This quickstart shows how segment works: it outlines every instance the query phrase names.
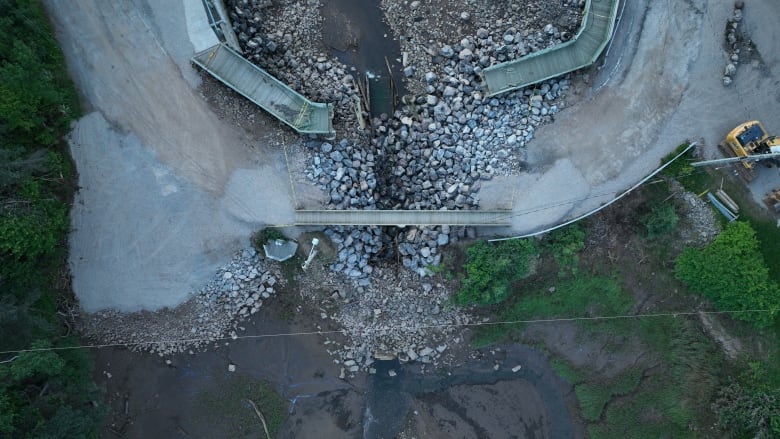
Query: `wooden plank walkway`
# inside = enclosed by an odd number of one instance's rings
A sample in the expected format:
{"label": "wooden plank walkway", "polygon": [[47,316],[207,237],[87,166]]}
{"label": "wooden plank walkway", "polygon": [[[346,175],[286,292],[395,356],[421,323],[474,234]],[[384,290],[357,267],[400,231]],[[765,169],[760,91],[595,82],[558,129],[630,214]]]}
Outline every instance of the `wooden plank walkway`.
{"label": "wooden plank walkway", "polygon": [[295,212],[295,225],[363,225],[386,226],[406,226],[413,225],[417,226],[434,225],[469,226],[511,226],[512,211],[448,210],[299,210]]}
{"label": "wooden plank walkway", "polygon": [[534,84],[593,64],[599,57],[611,38],[617,16],[619,0],[588,0],[581,28],[573,39],[565,43],[533,53],[514,61],[503,63],[484,69],[482,74],[488,91],[488,97]]}
{"label": "wooden plank walkway", "polygon": [[195,55],[192,61],[216,78],[300,133],[309,134],[323,134],[332,137],[336,135],[332,125],[333,110],[331,104],[317,103],[310,101],[243,57],[228,46],[222,43]]}

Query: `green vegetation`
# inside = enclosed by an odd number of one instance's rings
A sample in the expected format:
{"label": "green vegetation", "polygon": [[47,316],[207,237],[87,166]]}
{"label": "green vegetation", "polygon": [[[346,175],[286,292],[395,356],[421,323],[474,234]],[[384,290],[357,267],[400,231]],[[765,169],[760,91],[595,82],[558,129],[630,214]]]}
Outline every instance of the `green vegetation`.
{"label": "green vegetation", "polygon": [[643,222],[646,228],[646,235],[648,239],[654,239],[674,231],[677,225],[678,218],[674,208],[671,204],[662,204],[654,207],[650,213],[643,218]]}
{"label": "green vegetation", "polygon": [[713,300],[720,309],[739,311],[765,309],[774,309],[772,313],[762,313],[750,312],[733,314],[735,318],[751,322],[762,328],[771,325],[780,305],[780,291],[777,284],[770,279],[768,269],[759,250],[759,244],[754,231],[748,222],[736,221],[729,224],[717,238],[704,249],[686,249],[676,261],[675,275],[694,290]]}
{"label": "green vegetation", "polygon": [[243,437],[252,438],[265,437],[261,421],[247,400],[252,401],[265,419],[271,439],[277,437],[280,427],[287,415],[288,403],[265,382],[256,380],[246,376],[238,375],[226,378],[219,383],[214,390],[201,394],[198,398],[197,403],[206,408],[209,415],[208,422],[212,422],[227,426],[231,436],[236,438]]}
{"label": "green vegetation", "polygon": [[[70,161],[59,144],[72,119],[78,115],[77,94],[66,72],[62,56],[40,2],[31,0],[0,0],[3,13],[0,19],[0,351],[13,351],[32,347],[41,349],[76,345],[78,341],[65,326],[57,312],[60,305],[70,300],[66,260],[65,240],[69,225],[68,209],[75,177]],[[103,411],[99,403],[99,394],[91,379],[92,367],[87,353],[78,350],[42,351],[0,355],[0,437],[96,437]]]}
{"label": "green vegetation", "polygon": [[[565,324],[552,322],[536,324],[530,332],[525,332],[526,324],[484,326],[475,332],[471,342],[479,347],[507,339],[549,343],[546,338],[534,335],[548,325],[575,325],[577,332],[575,336],[591,354],[601,356],[614,352],[615,360],[594,368],[595,363],[578,361],[576,366],[569,362],[568,355],[552,354],[552,366],[562,378],[571,383],[590,438],[632,437],[705,437],[716,417],[709,405],[723,385],[723,358],[714,342],[707,337],[694,317],[659,316],[638,319],[626,318],[577,321]],[[629,315],[637,312],[637,300],[646,300],[647,294],[674,298],[663,306],[667,309],[687,309],[688,300],[684,294],[674,294],[680,286],[668,271],[678,252],[673,245],[678,223],[674,204],[668,202],[669,188],[666,184],[654,184],[642,189],[602,220],[621,228],[617,242],[620,250],[613,248],[609,253],[598,246],[584,248],[584,238],[589,231],[583,226],[546,237],[540,245],[542,252],[535,275],[514,283],[500,309],[486,308],[496,321],[513,321],[600,316]],[[553,352],[559,352],[559,347],[547,345]],[[571,353],[573,359],[583,354]],[[656,239],[667,235],[672,239]]]}
{"label": "green vegetation", "polygon": [[[504,311],[503,320],[528,320],[538,318],[561,318],[620,315],[628,311],[631,301],[621,290],[615,279],[600,277],[575,277],[559,282],[553,294],[544,289],[531,294],[525,294]],[[592,326],[603,324],[603,322],[594,322],[587,325]]]}
{"label": "green vegetation", "polygon": [[69,125],[70,121],[78,115],[79,110],[76,92],[66,71],[62,54],[53,35],[49,22],[39,1],[31,0],[0,0],[0,9],[4,10],[0,21],[0,97],[0,126],[2,130],[2,147],[17,146],[36,148],[56,144]]}
{"label": "green vegetation", "polygon": [[584,247],[585,232],[576,224],[571,225],[551,232],[545,239],[545,247],[550,250],[554,259],[558,265],[560,275],[564,275],[569,272],[573,274],[577,274],[579,259],[578,254]]}
{"label": "green vegetation", "polygon": [[687,437],[696,436],[691,427],[701,428],[704,423],[702,419],[707,413],[707,406],[701,402],[711,400],[717,386],[722,360],[713,343],[699,329],[695,320],[667,316],[643,320],[635,329],[637,338],[651,350],[653,357],[635,366],[634,375],[642,377],[635,389],[631,390],[632,398],[612,400],[603,417],[604,422],[588,426],[589,436],[594,438],[629,437]]}
{"label": "green vegetation", "polygon": [[[698,194],[710,188],[711,178],[705,169],[695,168],[689,164],[694,160],[693,155],[694,149],[692,149],[665,168],[661,175],[677,180],[688,191]],[[668,162],[679,154],[691,144],[683,143],[677,147],[674,151],[662,159],[663,164]]]}
{"label": "green vegetation", "polygon": [[749,216],[743,215],[754,230],[759,244],[759,249],[768,268],[771,279],[780,286],[780,244],[780,228],[778,228],[775,221],[753,216]]}
{"label": "green vegetation", "polygon": [[[619,315],[628,311],[631,301],[621,290],[615,279],[600,277],[575,277],[562,280],[551,294],[547,288],[541,288],[535,291],[515,296],[499,311],[498,320],[505,321],[523,321],[535,319],[545,319]],[[525,327],[523,323],[484,326],[477,330],[472,342],[477,346],[484,346],[504,339]],[[614,322],[601,320],[584,323],[587,328],[611,326]]]}
{"label": "green vegetation", "polygon": [[780,437],[780,365],[773,363],[768,364],[760,361],[750,361],[738,378],[720,389],[712,407],[717,416],[719,425],[736,436],[761,438]]}
{"label": "green vegetation", "polygon": [[609,379],[608,383],[594,382],[584,382],[576,385],[575,390],[579,404],[582,410],[583,418],[588,422],[598,421],[601,417],[606,405],[613,397],[625,395],[635,390],[639,384],[642,373],[641,368],[630,368],[617,376]]}
{"label": "green vegetation", "polygon": [[271,241],[279,239],[280,240],[285,240],[289,239],[277,228],[273,227],[267,227],[254,233],[251,237],[251,242],[254,248],[259,252],[263,252],[263,245]]}
{"label": "green vegetation", "polygon": [[473,304],[484,305],[490,305],[499,303],[506,299],[511,283],[524,277],[528,272],[529,258],[536,253],[536,248],[531,240],[509,240],[495,243],[480,241],[474,244],[466,250],[467,256],[467,261],[465,265],[466,277],[462,283],[462,287],[456,298],[457,303],[461,305]]}

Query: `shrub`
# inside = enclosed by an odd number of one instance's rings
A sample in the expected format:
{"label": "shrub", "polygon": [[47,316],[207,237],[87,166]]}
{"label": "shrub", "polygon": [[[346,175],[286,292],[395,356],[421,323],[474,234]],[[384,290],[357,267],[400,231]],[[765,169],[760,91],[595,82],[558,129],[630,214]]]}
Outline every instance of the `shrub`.
{"label": "shrub", "polygon": [[254,248],[259,252],[263,252],[263,245],[268,243],[270,241],[278,239],[287,240],[287,238],[279,229],[272,227],[268,227],[258,231],[252,235],[251,242]]}
{"label": "shrub", "polygon": [[524,277],[528,272],[529,257],[536,253],[536,248],[529,239],[503,241],[496,243],[490,243],[486,241],[480,241],[467,248],[467,261],[465,267],[466,275],[455,301],[462,305],[472,304],[487,305],[500,303],[508,297],[509,286],[512,282]]}
{"label": "shrub", "polygon": [[770,279],[768,269],[759,249],[759,244],[754,231],[747,222],[737,221],[729,224],[715,240],[703,249],[688,248],[676,259],[675,276],[687,284],[694,290],[713,300],[720,309],[737,311],[756,310],[772,310],[768,312],[737,312],[734,316],[739,319],[752,322],[757,326],[764,327],[771,324],[780,304],[780,288]]}
{"label": "shrub", "polygon": [[717,416],[719,427],[730,432],[739,437],[768,438],[780,437],[780,389],[769,389],[765,391],[747,388],[737,383],[733,383],[720,389],[712,408]]}
{"label": "shrub", "polygon": [[551,232],[548,236],[546,242],[546,247],[550,249],[562,276],[568,271],[576,275],[579,262],[578,254],[584,247],[585,232],[576,224],[571,225]]}
{"label": "shrub", "polygon": [[663,204],[652,209],[652,211],[643,218],[643,222],[646,228],[647,238],[653,239],[673,231],[676,227],[678,220],[678,218],[673,206],[669,204]]}

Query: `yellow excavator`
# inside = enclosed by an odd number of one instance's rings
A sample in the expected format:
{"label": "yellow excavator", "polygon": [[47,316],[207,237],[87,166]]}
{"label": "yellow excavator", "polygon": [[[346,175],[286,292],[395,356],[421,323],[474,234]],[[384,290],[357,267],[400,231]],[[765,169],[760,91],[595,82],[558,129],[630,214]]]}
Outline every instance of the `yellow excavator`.
{"label": "yellow excavator", "polygon": [[767,159],[773,159],[778,166],[780,166],[780,137],[768,134],[760,121],[752,120],[741,124],[729,132],[724,140],[717,145],[727,158],[702,161],[690,163],[693,167],[708,166],[718,166],[738,162],[743,165],[735,168],[739,175],[749,183],[755,178],[754,172],[755,162]]}
{"label": "yellow excavator", "polygon": [[[768,135],[760,121],[752,120],[741,124],[728,133],[725,140],[726,145],[737,158],[746,158],[750,157],[758,160],[760,155],[767,154],[775,154],[780,153],[780,137]],[[755,160],[742,160],[743,165],[747,170],[752,170],[755,164]],[[720,149],[725,149],[722,144]]]}

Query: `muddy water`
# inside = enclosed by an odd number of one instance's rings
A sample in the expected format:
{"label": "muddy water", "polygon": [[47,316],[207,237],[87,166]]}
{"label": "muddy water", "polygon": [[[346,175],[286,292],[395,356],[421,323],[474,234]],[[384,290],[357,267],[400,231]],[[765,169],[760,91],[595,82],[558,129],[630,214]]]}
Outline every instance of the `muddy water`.
{"label": "muddy water", "polygon": [[[364,438],[395,437],[405,425],[412,409],[415,398],[449,408],[462,424],[454,428],[460,431],[475,431],[480,436],[492,436],[491,432],[496,426],[507,425],[529,437],[571,438],[583,436],[581,428],[573,423],[565,395],[570,394],[570,386],[560,379],[551,368],[547,359],[542,353],[529,347],[517,345],[508,347],[496,356],[469,363],[443,374],[431,373],[421,374],[416,367],[403,366],[396,361],[377,362],[377,374],[370,378],[363,421]],[[517,401],[514,407],[504,407],[507,397]],[[522,383],[528,389],[522,393],[516,393],[517,383]],[[387,373],[392,369],[397,375],[392,377]],[[457,396],[465,390],[469,397]],[[504,397],[500,395],[502,387],[506,390]],[[511,371],[515,366],[522,366],[515,372]],[[486,407],[487,411],[480,413],[478,409]],[[457,412],[469,414],[458,417]]]}
{"label": "muddy water", "polygon": [[323,17],[323,40],[337,58],[346,65],[353,67],[362,74],[369,73],[385,77],[387,73],[387,64],[390,64],[396,87],[403,88],[400,44],[393,37],[392,31],[383,20],[383,13],[379,7],[379,0],[322,0],[321,13]]}

